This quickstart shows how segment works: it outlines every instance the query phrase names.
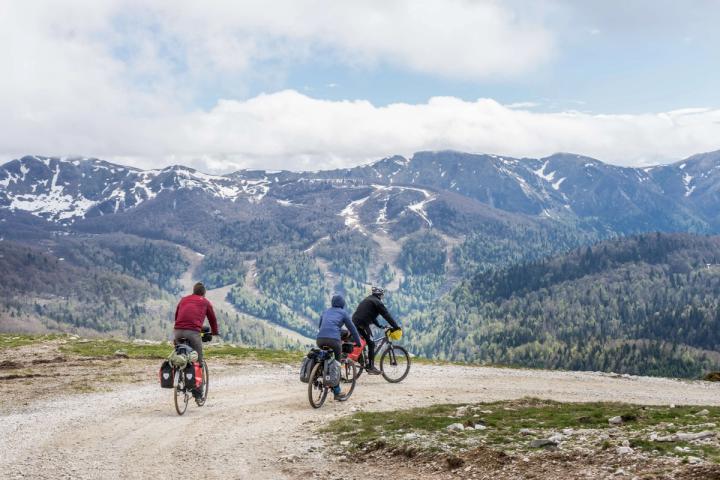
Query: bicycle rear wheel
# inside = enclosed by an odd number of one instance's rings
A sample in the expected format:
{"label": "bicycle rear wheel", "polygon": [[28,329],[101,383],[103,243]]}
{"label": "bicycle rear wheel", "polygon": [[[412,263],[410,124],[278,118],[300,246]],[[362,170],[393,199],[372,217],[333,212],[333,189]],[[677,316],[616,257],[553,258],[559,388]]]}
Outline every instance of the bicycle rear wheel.
{"label": "bicycle rear wheel", "polygon": [[324,403],[327,397],[329,388],[324,385],[323,376],[323,361],[315,364],[311,372],[310,379],[308,383],[308,397],[310,405],[314,408],[320,408]]}
{"label": "bicycle rear wheel", "polygon": [[208,369],[207,364],[203,358],[202,365],[203,384],[202,387],[202,396],[195,399],[197,406],[203,406],[207,399],[209,388],[209,373]]}
{"label": "bicycle rear wheel", "polygon": [[391,383],[398,383],[405,379],[409,373],[411,364],[410,356],[406,349],[400,346],[392,345],[382,354],[380,361],[380,369],[385,380]]}
{"label": "bicycle rear wheel", "polygon": [[183,415],[187,409],[188,404],[190,397],[190,393],[186,390],[185,384],[184,377],[181,372],[175,372],[176,378],[174,393],[174,404],[176,411],[178,415]]}
{"label": "bicycle rear wheel", "polygon": [[338,398],[339,401],[347,401],[352,394],[356,385],[356,382],[359,375],[358,373],[360,369],[352,361],[344,360],[341,365],[341,378],[340,385],[341,391]]}

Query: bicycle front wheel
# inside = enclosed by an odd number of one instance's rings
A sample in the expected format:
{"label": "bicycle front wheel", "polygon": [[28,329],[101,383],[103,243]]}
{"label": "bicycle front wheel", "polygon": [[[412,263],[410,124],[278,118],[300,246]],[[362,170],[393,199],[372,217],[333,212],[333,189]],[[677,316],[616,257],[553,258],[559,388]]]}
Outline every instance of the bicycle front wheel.
{"label": "bicycle front wheel", "polygon": [[382,354],[380,361],[380,369],[385,380],[391,383],[398,383],[405,379],[409,373],[411,364],[410,356],[406,349],[400,346],[393,345]]}
{"label": "bicycle front wheel", "polygon": [[320,363],[316,363],[311,372],[310,379],[308,383],[308,397],[310,405],[314,408],[320,408],[324,403],[327,397],[329,388],[325,386],[323,379],[323,364],[321,361]]}
{"label": "bicycle front wheel", "polygon": [[209,388],[209,373],[208,369],[207,364],[203,358],[202,365],[202,373],[203,377],[202,394],[200,398],[196,398],[196,404],[199,406],[203,406],[207,399]]}
{"label": "bicycle front wheel", "polygon": [[175,375],[174,400],[174,404],[176,411],[178,415],[183,415],[187,409],[188,404],[190,395],[185,386],[184,377],[181,372],[176,372]]}
{"label": "bicycle front wheel", "polygon": [[347,401],[352,394],[356,385],[356,382],[359,375],[358,373],[360,369],[351,361],[345,360],[341,366],[341,378],[340,385],[341,391],[338,398],[339,401]]}

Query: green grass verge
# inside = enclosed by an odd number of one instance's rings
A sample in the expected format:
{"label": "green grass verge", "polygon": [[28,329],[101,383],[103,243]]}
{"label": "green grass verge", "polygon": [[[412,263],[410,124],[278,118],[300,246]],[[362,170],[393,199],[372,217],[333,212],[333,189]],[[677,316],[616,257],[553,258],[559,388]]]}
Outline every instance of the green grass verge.
{"label": "green grass verge", "polygon": [[[167,358],[173,348],[169,342],[164,342],[160,344],[137,344],[116,340],[99,340],[82,340],[72,341],[61,347],[62,352],[78,355],[93,357],[114,357],[116,351],[121,350],[130,358],[138,358],[161,359]],[[218,345],[204,345],[205,358],[229,358],[277,363],[296,362],[302,358],[302,353],[295,351],[274,350],[246,347],[234,347],[226,344]]]}
{"label": "green grass verge", "polygon": [[10,348],[14,348],[37,343],[40,343],[56,339],[62,337],[62,335],[54,334],[41,335],[19,334],[4,334],[0,334],[0,348],[5,349]]}
{"label": "green grass verge", "polygon": [[[481,443],[500,449],[531,450],[529,443],[533,438],[543,438],[566,428],[577,430],[598,430],[598,439],[602,431],[614,427],[607,422],[610,417],[621,416],[628,420],[618,427],[634,448],[660,454],[683,457],[693,455],[720,463],[720,446],[694,444],[690,442],[657,442],[649,440],[650,431],[664,436],[679,432],[697,432],[703,430],[717,430],[702,424],[713,423],[720,424],[720,407],[679,406],[674,408],[663,406],[645,406],[617,403],[564,403],[535,399],[473,404],[447,404],[389,412],[361,412],[332,421],[323,431],[335,435],[339,441],[349,441],[348,449],[352,451],[407,445],[408,441],[402,437],[409,433],[419,434],[419,440],[412,440],[414,445],[429,451],[441,448],[460,449]],[[486,426],[486,430],[467,430],[457,433],[447,431],[447,426],[454,423],[481,423]],[[619,446],[612,443],[604,446],[599,442],[594,446],[598,449]],[[700,417],[693,415],[703,409],[709,410],[709,415]],[[521,435],[520,429],[532,429],[533,435]],[[456,416],[459,407],[467,407],[465,415]],[[674,447],[688,448],[684,453]]]}

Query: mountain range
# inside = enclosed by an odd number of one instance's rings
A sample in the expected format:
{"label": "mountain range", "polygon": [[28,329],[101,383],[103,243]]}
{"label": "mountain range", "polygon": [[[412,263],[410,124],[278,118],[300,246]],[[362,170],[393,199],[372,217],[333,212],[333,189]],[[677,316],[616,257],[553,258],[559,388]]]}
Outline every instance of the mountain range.
{"label": "mountain range", "polygon": [[[442,151],[416,153],[409,158],[394,156],[353,168],[308,172],[242,170],[224,175],[209,175],[181,165],[146,171],[97,159],[26,156],[0,166],[0,231],[2,258],[16,273],[0,280],[0,327],[7,329],[60,330],[77,329],[132,336],[161,336],[170,327],[173,299],[186,287],[179,277],[201,279],[230,305],[222,323],[231,338],[273,346],[276,325],[312,337],[317,317],[333,290],[345,293],[351,308],[367,291],[368,282],[387,285],[389,306],[403,319],[430,310],[480,274],[545,258],[602,240],[647,232],[682,232],[710,234],[720,233],[720,152],[703,153],[668,165],[639,168],[619,167],[579,155],[562,153],[538,159]],[[81,280],[91,274],[127,286],[134,296],[120,299]],[[42,283],[44,261],[53,266],[66,295]],[[428,354],[448,351],[427,347],[428,338],[417,341]]]}
{"label": "mountain range", "polygon": [[675,229],[689,229],[695,231],[716,231],[720,226],[716,205],[720,200],[720,151],[696,155],[673,164],[642,168],[617,167],[580,155],[557,154],[541,159],[519,159],[490,155],[475,155],[449,151],[416,153],[409,159],[397,156],[349,169],[312,172],[260,171],[243,170],[221,176],[207,175],[187,167],[173,166],[157,170],[141,170],[92,159],[27,156],[7,163],[0,168],[0,208],[26,212],[61,225],[70,225],[104,216],[132,211],[154,200],[159,204],[162,199],[188,192],[199,194],[217,203],[233,204],[252,216],[252,205],[291,207],[300,204],[308,194],[330,189],[328,201],[350,191],[364,201],[345,213],[373,214],[377,224],[392,221],[384,207],[398,197],[404,197],[404,208],[432,227],[434,217],[443,214],[432,207],[433,201],[463,198],[500,211],[567,221],[588,221],[598,228],[622,232]]}

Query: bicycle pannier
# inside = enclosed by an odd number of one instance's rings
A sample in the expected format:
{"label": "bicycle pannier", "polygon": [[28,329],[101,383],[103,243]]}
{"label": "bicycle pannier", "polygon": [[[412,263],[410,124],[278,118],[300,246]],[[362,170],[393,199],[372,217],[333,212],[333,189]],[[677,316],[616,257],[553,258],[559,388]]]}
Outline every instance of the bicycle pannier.
{"label": "bicycle pannier", "polygon": [[161,388],[173,388],[174,384],[174,370],[170,362],[166,360],[163,363],[160,368],[159,373],[160,384]]}
{"label": "bicycle pannier", "polygon": [[186,388],[194,388],[196,384],[196,373],[194,364],[188,362],[188,364],[183,371],[184,379]]}
{"label": "bicycle pannier", "polygon": [[328,359],[324,364],[324,373],[323,371],[324,382],[325,386],[334,387],[339,386],[341,374],[341,370],[340,363],[333,359]]}
{"label": "bicycle pannier", "polygon": [[300,381],[304,383],[308,383],[309,381],[311,372],[317,360],[317,354],[318,350],[313,348],[305,357],[302,362],[300,370]]}
{"label": "bicycle pannier", "polygon": [[348,354],[348,358],[356,362],[357,362],[361,354],[367,343],[365,339],[361,338],[361,347],[354,347],[351,353]]}
{"label": "bicycle pannier", "polygon": [[198,362],[194,362],[193,364],[195,372],[195,388],[199,388],[202,386],[203,378],[202,365]]}

